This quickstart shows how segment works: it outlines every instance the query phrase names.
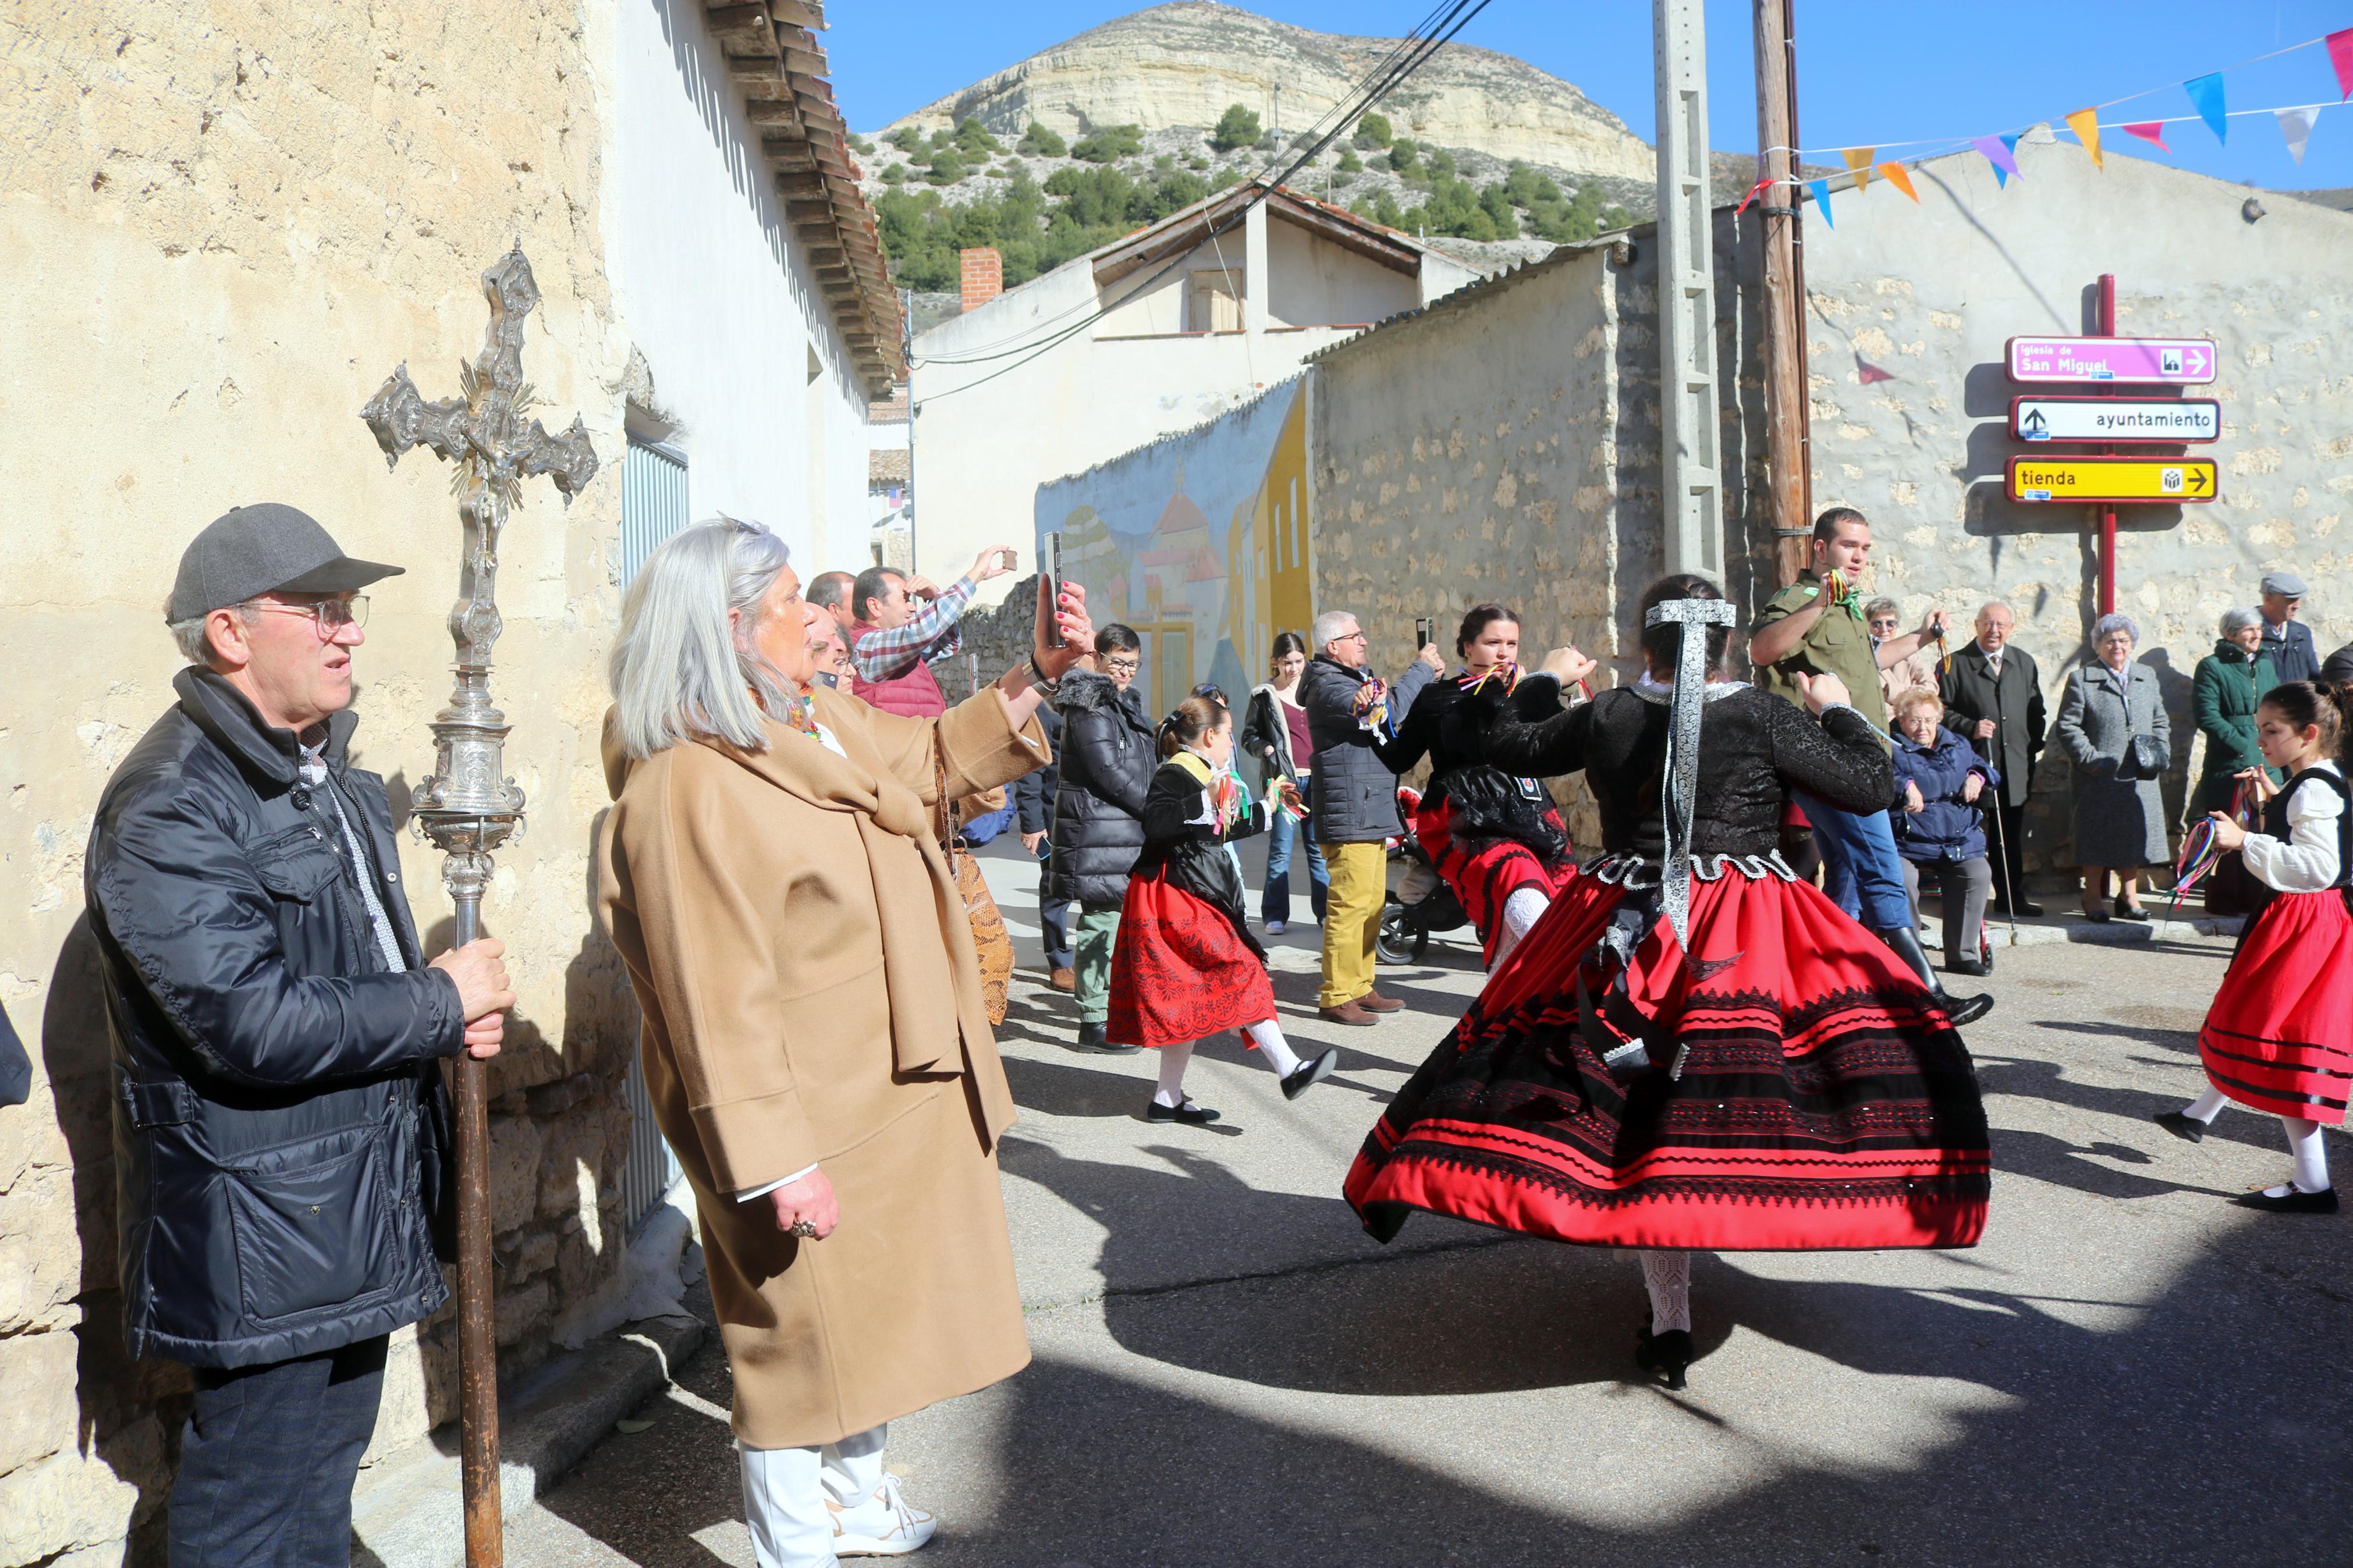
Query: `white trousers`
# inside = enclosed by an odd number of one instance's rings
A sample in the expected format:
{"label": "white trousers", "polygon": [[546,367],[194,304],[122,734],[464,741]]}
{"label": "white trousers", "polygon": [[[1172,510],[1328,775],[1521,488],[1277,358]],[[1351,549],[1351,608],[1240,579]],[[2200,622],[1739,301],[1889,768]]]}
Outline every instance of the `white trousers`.
{"label": "white trousers", "polygon": [[758,1568],[839,1568],[833,1550],[834,1526],[828,1501],[847,1509],[863,1501],[882,1485],[886,1425],[828,1446],[769,1450],[753,1448],[738,1441],[745,1515]]}

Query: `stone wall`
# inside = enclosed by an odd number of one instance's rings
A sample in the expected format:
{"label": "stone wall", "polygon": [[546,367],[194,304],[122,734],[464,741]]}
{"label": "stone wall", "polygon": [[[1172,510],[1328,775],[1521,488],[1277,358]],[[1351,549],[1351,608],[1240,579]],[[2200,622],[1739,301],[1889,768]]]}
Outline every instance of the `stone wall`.
{"label": "stone wall", "polygon": [[[2201,755],[2189,711],[2190,676],[2223,607],[2252,603],[2263,571],[2292,565],[2314,586],[2306,610],[2323,652],[2353,637],[2353,561],[2334,540],[2353,479],[2353,373],[2328,358],[2353,322],[2340,258],[2353,239],[2348,216],[2293,203],[2250,226],[2238,217],[2242,189],[2116,154],[2099,174],[2075,147],[2028,141],[2021,177],[2001,192],[1976,154],[1932,162],[1916,172],[1919,206],[1884,184],[1836,195],[1835,229],[1810,216],[1807,237],[1814,505],[1857,504],[1875,521],[1873,588],[1896,597],[1910,625],[1940,605],[1965,626],[1988,596],[2005,596],[2019,614],[2017,642],[2038,658],[2054,721],[2065,672],[2082,664],[2096,607],[2096,549],[2084,508],[2010,504],[2000,493],[2009,441],[2003,341],[2011,334],[2088,332],[2096,274],[2120,274],[2119,331],[2217,338],[2224,374],[2211,393],[2223,402],[2221,500],[2208,506],[2122,508],[2117,602],[2142,627],[2138,657],[2160,673],[2175,727],[2168,802],[2177,812]],[[1414,615],[1446,616],[1488,595],[1520,606],[1532,650],[1569,637],[1630,678],[1633,604],[1661,563],[1655,310],[1649,231],[1636,229],[1626,249],[1604,243],[1568,249],[1315,356],[1314,510],[1317,604],[1362,615],[1383,668],[1405,660]],[[1756,211],[1716,214],[1719,375],[1728,593],[1751,612],[1774,582],[1755,504],[1764,478]],[[2072,867],[2071,771],[2054,759],[2039,772],[2030,809],[2030,864],[2047,869]]]}
{"label": "stone wall", "polygon": [[[186,1380],[177,1367],[125,1360],[117,1291],[107,1046],[82,900],[82,854],[98,794],[114,765],[170,702],[174,656],[159,612],[185,542],[229,505],[269,498],[303,506],[354,553],[409,567],[376,587],[359,668],[357,762],[387,776],[397,813],[431,757],[427,723],[446,696],[459,532],[444,467],[417,452],[389,474],[356,410],[404,360],[428,397],[451,395],[486,321],[477,278],[520,237],[545,296],[526,336],[525,365],[554,425],[583,411],[606,468],[568,511],[535,480],[505,535],[496,691],[516,724],[507,763],[531,800],[530,836],[501,856],[486,925],[506,942],[521,1000],[494,1077],[500,1323],[512,1372],[616,1308],[622,1258],[617,1174],[628,1117],[617,1088],[636,1025],[617,962],[588,919],[592,834],[606,798],[596,745],[611,623],[628,351],[604,286],[599,179],[612,121],[590,58],[605,48],[610,6],[566,0],[427,7],[29,0],[0,20],[0,249],[12,258],[0,318],[11,370],[0,390],[0,481],[12,504],[0,548],[0,661],[15,674],[0,754],[0,999],[27,1041],[37,1072],[31,1102],[0,1116],[0,1563],[95,1564],[154,1558]],[[410,1442],[454,1409],[446,1320],[396,1342],[377,1449]],[[410,843],[403,864],[428,947],[446,944],[448,919],[433,855]]]}

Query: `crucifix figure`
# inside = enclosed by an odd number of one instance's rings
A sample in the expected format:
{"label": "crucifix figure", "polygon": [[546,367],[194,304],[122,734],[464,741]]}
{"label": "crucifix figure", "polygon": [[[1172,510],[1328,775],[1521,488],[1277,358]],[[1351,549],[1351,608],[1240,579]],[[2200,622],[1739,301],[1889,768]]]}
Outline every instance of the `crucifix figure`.
{"label": "crucifix figure", "polygon": [[[521,369],[525,320],[541,298],[520,244],[480,279],[491,312],[482,352],[459,368],[465,396],[427,403],[401,364],[361,413],[392,466],[412,447],[424,446],[457,466],[451,481],[464,529],[459,597],[447,621],[457,649],[454,693],[432,724],[437,763],[414,794],[413,826],[445,855],[443,880],[456,908],[455,945],[475,941],[494,850],[523,827],[524,795],[502,771],[502,745],[510,728],[489,695],[491,652],[502,626],[495,598],[498,546],[509,510],[520,502],[522,479],[537,474],[553,478],[566,505],[594,477],[599,464],[579,416],[561,437],[551,437],[529,413],[535,400]],[[463,1484],[469,1568],[488,1568],[502,1562],[489,1188],[486,1063],[461,1055],[456,1071],[459,1229],[459,1303]]]}

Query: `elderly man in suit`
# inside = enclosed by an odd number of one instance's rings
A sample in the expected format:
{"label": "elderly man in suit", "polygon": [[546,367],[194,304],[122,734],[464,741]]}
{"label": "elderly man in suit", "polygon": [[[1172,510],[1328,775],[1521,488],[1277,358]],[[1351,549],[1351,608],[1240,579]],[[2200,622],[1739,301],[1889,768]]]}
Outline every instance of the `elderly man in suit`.
{"label": "elderly man in suit", "polygon": [[1999,848],[1995,909],[2005,915],[2040,915],[2042,908],[2023,896],[2023,813],[2036,762],[2046,742],[2046,704],[2033,658],[2010,642],[2015,616],[2009,605],[1994,600],[1984,605],[1976,616],[1976,639],[1954,654],[1944,675],[1939,694],[1947,712],[1947,725],[1968,737],[2002,778],[1994,799]]}
{"label": "elderly man in suit", "polygon": [[2322,668],[2310,627],[2295,617],[2308,588],[2298,574],[2284,570],[2265,574],[2260,584],[2263,621],[2261,654],[2269,658],[2280,683],[2318,679]]}

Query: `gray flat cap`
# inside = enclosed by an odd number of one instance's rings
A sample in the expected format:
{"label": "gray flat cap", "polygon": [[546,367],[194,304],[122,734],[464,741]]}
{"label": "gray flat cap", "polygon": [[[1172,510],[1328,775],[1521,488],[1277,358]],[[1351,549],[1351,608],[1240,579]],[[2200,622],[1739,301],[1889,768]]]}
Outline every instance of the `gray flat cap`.
{"label": "gray flat cap", "polygon": [[2305,581],[2294,572],[2283,570],[2266,574],[2261,581],[2260,591],[2266,595],[2276,594],[2286,597],[2296,598],[2306,596],[2308,591]]}
{"label": "gray flat cap", "polygon": [[319,522],[296,508],[274,502],[234,508],[210,523],[189,543],[181,559],[166,616],[168,623],[190,619],[272,591],[327,595],[353,590],[406,569],[347,556]]}

